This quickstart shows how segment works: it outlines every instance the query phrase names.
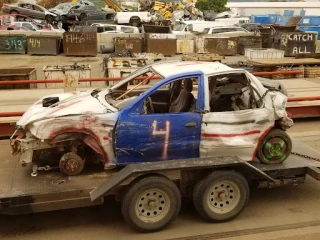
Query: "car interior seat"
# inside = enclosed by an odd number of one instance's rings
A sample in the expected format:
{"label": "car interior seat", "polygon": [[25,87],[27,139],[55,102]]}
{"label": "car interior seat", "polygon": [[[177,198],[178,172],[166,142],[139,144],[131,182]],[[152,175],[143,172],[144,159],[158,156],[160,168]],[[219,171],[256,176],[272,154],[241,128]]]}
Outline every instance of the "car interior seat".
{"label": "car interior seat", "polygon": [[170,114],[171,113],[178,112],[188,112],[190,109],[194,100],[194,97],[192,93],[191,93],[193,89],[193,83],[191,79],[185,79],[184,81],[183,88],[180,92],[178,96],[172,103],[169,109]]}

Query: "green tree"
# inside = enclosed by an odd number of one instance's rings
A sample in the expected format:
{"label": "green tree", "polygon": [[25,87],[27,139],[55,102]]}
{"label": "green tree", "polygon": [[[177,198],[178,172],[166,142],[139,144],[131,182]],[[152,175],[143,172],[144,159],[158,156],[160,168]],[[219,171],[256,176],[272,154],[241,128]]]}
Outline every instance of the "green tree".
{"label": "green tree", "polygon": [[227,0],[198,0],[195,6],[200,10],[202,11],[207,10],[212,10],[217,13],[220,13],[225,11],[229,11],[230,9],[224,6],[227,4]]}

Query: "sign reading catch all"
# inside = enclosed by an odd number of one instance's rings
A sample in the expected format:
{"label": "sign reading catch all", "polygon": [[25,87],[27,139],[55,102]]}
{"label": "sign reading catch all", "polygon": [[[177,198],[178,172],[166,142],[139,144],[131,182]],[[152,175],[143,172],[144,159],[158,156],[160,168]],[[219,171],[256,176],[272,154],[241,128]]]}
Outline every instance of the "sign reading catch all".
{"label": "sign reading catch all", "polygon": [[149,37],[151,39],[176,39],[176,36],[173,34],[150,34]]}
{"label": "sign reading catch all", "polygon": [[280,49],[285,51],[285,56],[294,56],[297,54],[308,54],[315,53],[316,49],[316,44],[317,34],[313,33],[297,32],[292,32],[290,33],[282,33],[280,37]]}

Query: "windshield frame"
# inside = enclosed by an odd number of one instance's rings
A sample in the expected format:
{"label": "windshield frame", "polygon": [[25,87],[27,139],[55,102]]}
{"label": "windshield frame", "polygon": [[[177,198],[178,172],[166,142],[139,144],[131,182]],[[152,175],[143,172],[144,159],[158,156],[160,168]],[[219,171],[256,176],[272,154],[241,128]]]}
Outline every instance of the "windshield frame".
{"label": "windshield frame", "polygon": [[154,63],[151,64],[147,65],[146,66],[135,71],[128,76],[124,78],[124,79],[120,81],[115,85],[110,88],[111,91],[116,89],[128,83],[135,78],[143,74],[143,73],[150,72],[152,71],[156,73],[156,75],[160,76],[161,78],[165,78],[151,67]]}

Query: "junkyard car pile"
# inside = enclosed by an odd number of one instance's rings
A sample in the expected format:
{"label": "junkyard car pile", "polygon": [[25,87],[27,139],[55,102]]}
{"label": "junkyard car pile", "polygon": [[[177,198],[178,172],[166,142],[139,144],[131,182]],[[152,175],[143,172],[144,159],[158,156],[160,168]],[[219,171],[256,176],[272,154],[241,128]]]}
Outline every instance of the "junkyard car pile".
{"label": "junkyard car pile", "polygon": [[[43,25],[50,25],[60,29],[62,28],[67,31],[69,30],[70,26],[79,25],[90,25],[94,23],[117,23],[138,26],[142,23],[149,23],[152,19],[150,12],[121,12],[117,13],[113,11],[105,11],[100,7],[95,5],[89,1],[82,0],[75,3],[73,2],[60,4],[55,7],[48,10],[41,6],[34,4],[27,3],[9,4],[4,4],[2,7],[3,16],[1,17],[7,19],[1,21],[2,29],[14,30],[18,27],[24,30],[31,30],[36,31],[36,28],[30,26],[30,24],[24,24],[25,26],[16,25],[17,22],[38,22],[38,24],[42,21]],[[19,16],[19,19],[18,19],[14,16]]]}
{"label": "junkyard car pile", "polygon": [[[73,30],[75,26],[80,25],[105,24],[122,25],[129,25],[135,27],[139,27],[145,23],[157,25],[177,25],[172,33],[192,33],[190,32],[206,33],[207,28],[215,27],[230,26],[240,22],[230,22],[233,16],[228,12],[216,15],[211,22],[204,21],[203,13],[194,7],[194,4],[188,3],[182,3],[179,1],[167,1],[163,0],[157,1],[140,1],[137,7],[130,9],[124,8],[112,0],[104,0],[111,8],[106,7],[105,9],[95,5],[91,2],[86,0],[78,0],[80,1],[63,3],[59,4],[53,8],[47,9],[39,5],[27,3],[5,4],[2,7],[3,17],[7,19],[1,21],[2,26],[0,30],[15,30],[36,31],[62,29],[65,31]],[[119,28],[112,30],[107,30],[104,32],[123,33],[129,33]],[[226,13],[228,18],[227,23],[225,21]],[[227,29],[223,29],[223,33],[227,33]],[[249,22],[249,19],[242,21]],[[32,25],[38,25],[38,28]],[[16,16],[20,16],[18,20]],[[30,24],[26,22],[33,22]],[[182,28],[183,25],[187,26]]]}
{"label": "junkyard car pile", "polygon": [[[50,164],[59,167],[64,174],[71,175],[79,174],[87,163],[100,165],[107,169],[126,165],[132,163],[216,156],[237,156],[246,161],[259,161],[266,164],[281,164],[291,153],[292,143],[285,130],[293,125],[292,121],[286,114],[287,95],[273,89],[267,81],[261,81],[245,70],[232,68],[217,62],[202,62],[164,61],[148,65],[136,71],[111,88],[60,94],[44,97],[31,106],[17,123],[19,136],[11,142],[13,153],[20,154],[20,162],[24,165],[32,163],[38,165]],[[143,75],[148,77],[133,87],[129,85],[132,80]],[[152,80],[156,76],[161,80]]]}

